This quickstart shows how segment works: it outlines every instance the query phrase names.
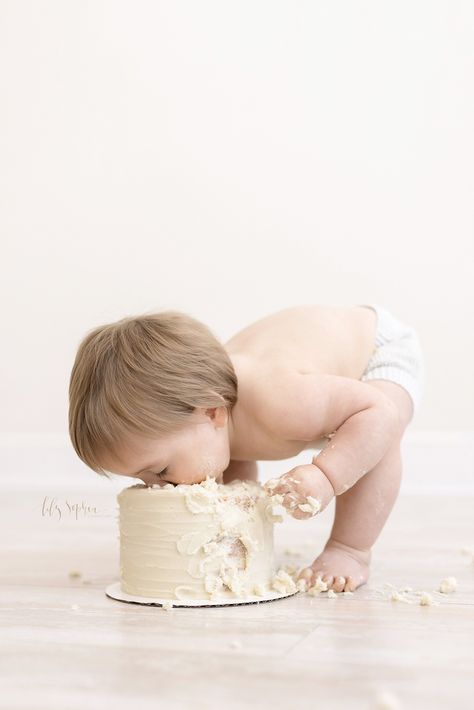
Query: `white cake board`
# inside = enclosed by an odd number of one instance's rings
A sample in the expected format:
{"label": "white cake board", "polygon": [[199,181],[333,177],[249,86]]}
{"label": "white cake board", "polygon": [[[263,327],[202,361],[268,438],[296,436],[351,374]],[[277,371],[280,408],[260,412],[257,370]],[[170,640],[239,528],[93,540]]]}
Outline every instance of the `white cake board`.
{"label": "white cake board", "polygon": [[156,597],[146,597],[128,594],[122,591],[120,582],[116,582],[107,586],[105,590],[106,596],[119,601],[150,606],[162,606],[167,602],[172,602],[173,608],[182,607],[210,607],[251,604],[259,603],[281,599],[293,596],[299,593],[298,591],[289,593],[270,592],[263,596],[250,596],[243,599],[224,599],[220,600],[200,599],[181,600],[175,599],[167,599]]}

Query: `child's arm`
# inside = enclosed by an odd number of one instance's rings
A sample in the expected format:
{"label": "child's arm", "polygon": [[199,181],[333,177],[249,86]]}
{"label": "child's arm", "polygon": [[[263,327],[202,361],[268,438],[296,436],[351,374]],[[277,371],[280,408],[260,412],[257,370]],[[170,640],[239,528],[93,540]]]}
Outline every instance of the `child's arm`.
{"label": "child's arm", "polygon": [[277,434],[285,439],[310,442],[326,437],[324,432],[335,431],[325,448],[311,460],[316,472],[322,472],[331,485],[335,495],[342,493],[353,485],[363,475],[374,467],[386,453],[398,429],[398,410],[392,401],[380,391],[360,381],[340,376],[317,374],[303,375],[296,373],[279,380],[277,388],[273,380],[272,397],[269,414]]}
{"label": "child's arm", "polygon": [[[364,399],[366,395],[368,400],[363,408],[356,407],[355,411],[346,418],[340,417],[342,421],[336,428],[336,432],[322,451],[312,459],[313,464],[320,468],[333,485],[335,495],[338,495],[354,485],[359,478],[373,468],[382,458],[390,447],[398,428],[398,410],[392,401],[382,393],[360,382],[349,380],[351,384],[339,383],[335,393],[329,395],[326,412],[330,417],[334,414],[337,421],[337,413],[344,410],[345,402],[351,404],[358,395],[359,385],[364,389],[370,389],[369,393],[363,393]],[[350,393],[346,400],[344,390],[346,386]]]}

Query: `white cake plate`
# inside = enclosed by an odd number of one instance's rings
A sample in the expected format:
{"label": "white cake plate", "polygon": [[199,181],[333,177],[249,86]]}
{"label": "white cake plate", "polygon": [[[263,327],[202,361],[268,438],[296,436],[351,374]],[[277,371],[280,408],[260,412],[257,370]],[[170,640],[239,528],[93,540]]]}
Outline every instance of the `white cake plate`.
{"label": "white cake plate", "polygon": [[243,599],[234,599],[213,600],[207,599],[173,600],[156,597],[146,597],[128,594],[122,591],[120,582],[116,582],[107,586],[105,590],[106,596],[119,601],[150,606],[162,606],[167,602],[172,602],[173,608],[182,607],[210,607],[251,604],[271,601],[285,598],[293,596],[299,593],[298,591],[289,593],[270,592],[263,596],[250,596]]}

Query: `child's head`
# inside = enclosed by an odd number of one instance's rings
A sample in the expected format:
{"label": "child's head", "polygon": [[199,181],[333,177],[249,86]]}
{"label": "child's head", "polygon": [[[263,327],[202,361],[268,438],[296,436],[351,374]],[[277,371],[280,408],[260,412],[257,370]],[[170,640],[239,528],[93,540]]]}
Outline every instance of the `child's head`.
{"label": "child's head", "polygon": [[[229,435],[232,425],[231,411],[237,400],[237,378],[230,356],[208,327],[194,318],[178,311],[168,311],[124,318],[113,323],[99,326],[88,332],[80,343],[70,377],[69,394],[69,432],[74,449],[84,463],[99,474],[107,476],[107,471],[125,475],[136,475],[149,485],[162,482],[182,483],[202,481],[207,475],[219,477],[230,461]],[[156,475],[166,467],[165,474]]]}

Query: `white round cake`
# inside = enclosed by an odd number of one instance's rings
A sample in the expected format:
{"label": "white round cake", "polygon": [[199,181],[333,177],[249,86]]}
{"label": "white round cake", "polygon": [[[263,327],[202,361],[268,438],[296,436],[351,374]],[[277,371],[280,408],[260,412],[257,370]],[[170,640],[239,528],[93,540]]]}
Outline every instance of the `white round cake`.
{"label": "white round cake", "polygon": [[127,594],[173,600],[214,599],[232,599],[266,595],[271,590],[292,592],[293,580],[285,572],[275,575],[273,549],[273,523],[281,518],[275,515],[274,504],[258,483],[237,480],[225,485],[217,483],[213,477],[199,484],[155,485],[135,484],[118,493],[120,538],[120,579],[122,591]]}

